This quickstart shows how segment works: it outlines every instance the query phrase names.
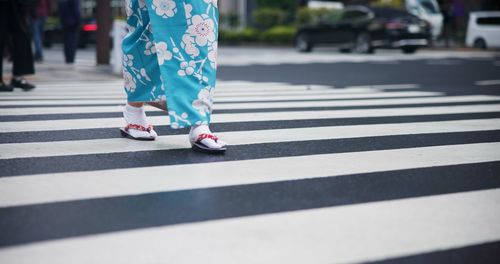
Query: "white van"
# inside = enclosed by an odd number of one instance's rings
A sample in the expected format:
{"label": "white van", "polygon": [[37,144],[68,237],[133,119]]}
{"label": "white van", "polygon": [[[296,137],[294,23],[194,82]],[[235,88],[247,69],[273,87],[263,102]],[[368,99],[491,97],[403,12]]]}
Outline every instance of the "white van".
{"label": "white van", "polygon": [[405,3],[407,11],[430,23],[432,28],[432,37],[435,39],[440,36],[443,26],[443,16],[440,11],[439,7],[436,0],[406,0]]}
{"label": "white van", "polygon": [[500,48],[500,11],[482,11],[480,12],[471,12],[469,17],[469,21],[467,30],[466,43],[467,46],[481,49],[494,48]]}

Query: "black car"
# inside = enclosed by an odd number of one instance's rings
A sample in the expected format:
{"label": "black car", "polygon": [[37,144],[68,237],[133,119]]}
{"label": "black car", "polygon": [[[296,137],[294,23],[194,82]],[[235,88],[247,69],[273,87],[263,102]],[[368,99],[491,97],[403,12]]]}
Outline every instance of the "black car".
{"label": "black car", "polygon": [[340,14],[327,16],[314,25],[302,27],[298,31],[295,37],[295,44],[297,49],[301,52],[308,52],[312,51],[313,47],[320,45],[333,45],[339,47],[342,52],[373,53],[376,48],[395,48],[400,49],[405,53],[414,53],[421,47],[427,46],[430,42],[431,36],[431,27],[429,23],[405,11],[392,8],[371,8],[363,6],[351,6],[343,10]]}

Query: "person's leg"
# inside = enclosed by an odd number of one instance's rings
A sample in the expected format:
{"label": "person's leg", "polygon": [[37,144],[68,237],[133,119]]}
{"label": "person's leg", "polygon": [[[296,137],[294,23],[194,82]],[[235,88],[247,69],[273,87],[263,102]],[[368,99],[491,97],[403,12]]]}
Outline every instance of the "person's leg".
{"label": "person's leg", "polygon": [[37,39],[35,43],[36,52],[35,53],[35,59],[37,55],[39,59],[39,60],[43,60],[43,43],[44,29],[45,25],[46,17],[41,17],[37,18],[38,23],[37,24],[37,35],[36,33]]}
{"label": "person's leg", "polygon": [[70,42],[70,55],[69,53],[70,60],[74,62],[75,60],[78,47],[79,38],[80,24],[76,25],[72,28]]}
{"label": "person's leg", "polygon": [[127,26],[128,32],[122,41],[124,89],[127,94],[127,100],[130,104],[137,103],[136,106],[142,106],[142,102],[165,102],[165,94],[160,74],[154,39],[152,32],[149,15],[144,0],[126,0]]}
{"label": "person's leg", "polygon": [[9,92],[13,91],[13,87],[3,81],[3,65],[4,53],[6,45],[6,41],[8,36],[8,24],[10,13],[11,13],[10,8],[10,2],[4,1],[0,1],[0,73],[2,77],[0,80],[0,92]]}
{"label": "person's leg", "polygon": [[10,22],[9,27],[9,33],[11,37],[10,53],[13,61],[13,77],[11,83],[12,86],[20,88],[24,90],[30,90],[36,87],[32,84],[28,83],[23,77],[25,75],[34,74],[34,62],[31,44],[31,33],[28,27],[27,21],[18,4],[14,4]]}
{"label": "person's leg", "polygon": [[4,55],[7,37],[8,35],[8,23],[10,11],[10,3],[6,1],[0,1],[0,74],[2,74],[2,79],[0,83],[3,83],[3,65]]}
{"label": "person's leg", "polygon": [[[203,95],[210,95],[210,91],[214,84],[215,70],[210,68],[210,64],[207,59],[208,49],[215,41],[215,20],[207,17],[207,35],[200,37],[199,41],[203,46],[195,44],[196,38],[188,33],[189,25],[193,17],[196,17],[196,22],[200,22],[201,15],[194,15],[198,13],[207,12],[208,5],[203,1],[161,0],[146,0],[153,31],[154,41],[158,59],[156,63],[159,64],[168,107],[172,128],[182,128],[204,123],[208,124],[209,120],[210,96],[203,96],[208,100],[199,101],[199,109],[195,109],[192,105],[198,98],[198,94],[204,89]],[[209,44],[208,35],[211,41]]]}
{"label": "person's leg", "polygon": [[158,58],[172,127],[177,128],[192,127],[189,139],[192,143],[198,141],[209,142],[210,148],[222,148],[215,137],[200,138],[204,134],[212,135],[208,127],[212,110],[214,87],[215,89],[216,75],[217,40],[218,30],[218,11],[216,1],[151,0],[146,0],[153,31]]}
{"label": "person's leg", "polygon": [[44,37],[45,31],[44,31],[47,18],[48,17],[42,17],[38,18],[40,19],[39,29],[40,35],[39,34],[40,41],[39,45],[40,50],[39,51],[42,58],[43,58],[43,51],[44,47],[43,45],[44,41]]}
{"label": "person's leg", "polygon": [[68,26],[64,27],[63,31],[64,39],[64,48],[65,62],[69,64],[73,64],[75,60],[77,46],[78,36],[78,27],[80,26],[76,25],[78,26]]}
{"label": "person's leg", "polygon": [[34,56],[35,61],[41,61],[42,59],[42,41],[41,37],[42,31],[41,33],[42,27],[41,28],[42,22],[42,18],[37,17],[39,18],[33,18],[31,21],[34,46],[35,49]]}
{"label": "person's leg", "polygon": [[72,63],[69,59],[69,42],[70,35],[69,28],[65,26],[63,26],[63,53],[65,58],[65,62],[68,63]]}
{"label": "person's leg", "polygon": [[127,94],[127,104],[124,109],[124,117],[128,125],[133,127],[127,131],[133,138],[138,139],[152,138],[156,137],[156,132],[152,129],[148,131],[133,129],[137,125],[141,127],[150,127],[143,106],[145,102],[155,102],[165,104],[164,93],[157,62],[156,51],[149,21],[149,15],[144,2],[137,0],[126,1],[127,23],[127,27],[129,32],[125,37],[122,44],[123,55],[123,65],[124,87]]}

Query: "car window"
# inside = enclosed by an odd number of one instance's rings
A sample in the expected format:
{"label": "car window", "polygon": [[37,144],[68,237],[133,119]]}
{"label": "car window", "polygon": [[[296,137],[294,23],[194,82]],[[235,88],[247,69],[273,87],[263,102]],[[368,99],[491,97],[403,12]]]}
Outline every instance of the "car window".
{"label": "car window", "polygon": [[342,14],[341,12],[331,12],[325,15],[321,18],[321,22],[323,22],[329,24],[335,24],[339,22],[341,18]]}
{"label": "car window", "polygon": [[414,15],[418,16],[422,15],[421,14],[420,10],[416,7],[412,7],[408,9],[408,12]]}
{"label": "car window", "polygon": [[343,21],[347,21],[353,18],[354,16],[354,15],[353,11],[347,11],[343,13],[342,12],[341,20]]}
{"label": "car window", "polygon": [[363,21],[369,18],[369,14],[365,12],[358,10],[349,10],[351,11],[346,11],[342,14],[341,18],[341,22],[348,22],[352,23]]}
{"label": "car window", "polygon": [[403,10],[398,9],[386,8],[381,8],[379,9],[374,9],[375,16],[379,18],[391,19],[396,18],[411,16],[411,14]]}
{"label": "car window", "polygon": [[431,14],[438,14],[439,12],[439,10],[437,6],[432,1],[428,0],[421,0],[419,1],[421,6],[425,11],[426,13]]}
{"label": "car window", "polygon": [[484,17],[478,18],[476,22],[477,22],[478,25],[500,25],[500,16],[498,17]]}

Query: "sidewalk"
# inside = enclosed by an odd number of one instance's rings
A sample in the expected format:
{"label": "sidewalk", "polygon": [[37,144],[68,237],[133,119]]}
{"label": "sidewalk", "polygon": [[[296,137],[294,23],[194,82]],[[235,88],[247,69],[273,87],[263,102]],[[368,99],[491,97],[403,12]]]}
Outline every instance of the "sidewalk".
{"label": "sidewalk", "polygon": [[[64,62],[62,46],[56,46],[44,50],[44,59],[43,63],[35,63],[35,74],[26,77],[35,84],[43,82],[57,82],[80,81],[90,80],[95,81],[118,80],[122,77],[113,73],[110,65],[97,66],[95,62],[95,51],[93,46],[86,49],[80,49],[77,51],[76,60],[74,65],[69,65]],[[11,80],[12,64],[4,59],[4,70],[3,77],[5,81]]]}

